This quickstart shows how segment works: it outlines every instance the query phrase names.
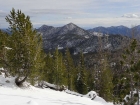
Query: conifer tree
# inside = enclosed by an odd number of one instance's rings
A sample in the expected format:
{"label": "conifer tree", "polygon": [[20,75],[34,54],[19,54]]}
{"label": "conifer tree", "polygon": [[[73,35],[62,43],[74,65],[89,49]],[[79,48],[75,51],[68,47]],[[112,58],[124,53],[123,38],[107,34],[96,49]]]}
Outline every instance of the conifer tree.
{"label": "conifer tree", "polygon": [[113,94],[113,82],[112,84],[113,76],[112,71],[111,71],[108,63],[107,60],[106,55],[102,61],[103,69],[102,67],[101,75],[100,88],[99,95],[107,101],[112,101],[113,99],[112,100]]}
{"label": "conifer tree", "polygon": [[87,85],[88,91],[94,90],[94,86],[95,88],[94,83],[95,78],[94,77],[95,73],[93,68],[90,68],[87,72],[87,77],[90,79],[87,79]]}
{"label": "conifer tree", "polygon": [[6,33],[1,30],[0,31],[0,67],[2,67],[7,70],[9,71],[9,66],[10,66],[8,62],[7,53],[8,55],[9,50],[11,50],[11,48],[9,48],[9,43],[10,45],[9,39],[10,41],[10,36]]}
{"label": "conifer tree", "polygon": [[45,67],[43,71],[43,79],[44,81],[48,81],[50,83],[54,83],[55,81],[55,77],[54,73],[55,75],[54,64],[54,60],[52,55],[51,54],[50,52],[49,55],[48,53],[45,59]]}
{"label": "conifer tree", "polygon": [[[133,38],[130,43],[129,47],[125,49],[125,51],[123,55],[122,54],[123,60],[122,58],[121,64],[125,69],[121,77],[121,83],[119,84],[124,85],[122,86],[126,88],[123,88],[123,92],[121,93],[123,96],[127,94],[128,96],[130,93],[130,97],[131,98],[127,97],[127,100],[124,100],[125,104],[134,104],[136,101],[136,97],[135,97],[136,95],[134,93],[135,90],[137,90],[137,98],[138,96],[137,100],[139,100],[139,93],[138,95],[139,90],[138,86],[139,82],[139,76],[138,78],[139,73],[139,69],[137,69],[138,66],[137,65],[139,61],[139,55],[140,51],[138,49],[137,40]],[[125,97],[120,97],[123,98]]]}
{"label": "conifer tree", "polygon": [[[34,30],[29,16],[24,16],[26,15],[19,10],[15,11],[15,9],[12,9],[12,11],[10,11],[10,15],[6,16],[6,20],[9,24],[9,29],[11,33],[11,43],[12,43],[10,47],[13,49],[11,51],[10,49],[9,57],[9,61],[11,66],[12,72],[13,74],[17,76],[17,77],[15,80],[16,84],[19,86],[21,86],[23,82],[27,79],[27,77],[31,76],[32,78],[35,77],[34,73],[38,71],[42,65],[41,59],[42,43],[42,39],[40,35]],[[24,77],[21,79],[19,78]]]}
{"label": "conifer tree", "polygon": [[70,53],[69,49],[67,47],[66,51],[65,60],[66,71],[67,77],[67,81],[68,89],[70,90],[74,90],[74,82],[75,74],[76,74],[74,65],[73,60]]}
{"label": "conifer tree", "polygon": [[61,54],[58,50],[58,48],[57,48],[54,55],[54,67],[55,73],[54,71],[55,79],[55,83],[58,87],[62,85],[65,85],[67,80],[66,79],[66,72],[65,65],[64,65],[62,53]]}
{"label": "conifer tree", "polygon": [[77,70],[78,74],[77,72],[76,86],[76,90],[80,93],[83,94],[87,93],[87,84],[86,79],[87,77],[86,76],[87,74],[85,69],[84,58],[83,53],[80,53],[80,59],[79,64]]}

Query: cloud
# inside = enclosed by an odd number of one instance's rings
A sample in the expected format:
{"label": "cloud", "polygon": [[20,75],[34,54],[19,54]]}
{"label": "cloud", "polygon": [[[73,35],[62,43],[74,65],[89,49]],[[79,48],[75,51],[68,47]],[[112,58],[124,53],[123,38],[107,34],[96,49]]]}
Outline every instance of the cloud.
{"label": "cloud", "polygon": [[134,14],[128,13],[130,14],[125,14],[121,17],[130,18],[139,18],[140,16],[136,14]]}
{"label": "cloud", "polygon": [[70,9],[71,8],[75,8],[77,9],[82,7],[83,6],[87,5],[91,2],[98,1],[96,0],[59,0],[61,1],[55,0],[23,0],[19,2],[19,0],[9,0],[11,1],[7,0],[0,0],[0,6],[2,7],[11,8],[13,7],[17,9],[17,8],[20,9],[28,10],[31,9],[46,9],[44,8],[49,9],[61,9],[66,8]]}
{"label": "cloud", "polygon": [[[79,25],[85,26],[106,25],[104,26],[115,25],[128,25],[132,23],[139,23],[140,0],[58,0],[21,0],[19,3],[19,0],[0,0],[0,20],[4,20],[5,17],[13,7],[17,10],[17,9],[21,9],[25,14],[30,16],[32,21],[35,26],[38,26],[42,24],[51,24],[55,26],[67,24],[67,23],[72,22]],[[135,13],[133,14],[124,14],[125,13]],[[123,17],[120,17],[123,13]],[[112,18],[114,17],[118,17],[120,18]],[[1,23],[4,24],[4,23],[5,22]]]}
{"label": "cloud", "polygon": [[59,14],[63,15],[76,14],[87,14],[87,13],[82,11],[70,9],[33,9],[29,11],[31,12],[29,13],[38,14],[54,14],[61,15]]}
{"label": "cloud", "polygon": [[41,21],[37,23],[38,22],[33,22],[33,25],[37,27],[39,27],[43,24],[45,24],[51,26],[56,26],[54,27],[62,26],[71,22],[81,27],[89,27],[91,28],[99,26],[103,26],[107,27],[114,26],[125,25],[123,26],[131,27],[133,25],[139,25],[140,23],[139,19],[137,18],[122,18],[124,17],[117,18],[113,18],[109,17],[111,18],[80,18],[76,19],[74,18],[69,20],[69,19],[60,20],[58,21],[59,20],[51,21]]}

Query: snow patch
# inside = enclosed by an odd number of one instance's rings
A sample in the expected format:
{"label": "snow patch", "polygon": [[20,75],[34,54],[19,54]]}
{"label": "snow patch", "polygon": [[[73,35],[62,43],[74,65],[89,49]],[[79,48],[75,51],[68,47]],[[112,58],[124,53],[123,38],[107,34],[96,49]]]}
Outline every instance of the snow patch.
{"label": "snow patch", "polygon": [[104,47],[107,48],[111,47],[111,44],[108,44]]}
{"label": "snow patch", "polygon": [[87,35],[84,37],[87,39],[90,37]]}
{"label": "snow patch", "polygon": [[103,35],[103,33],[97,32],[93,32],[93,35],[98,37],[102,37]]}
{"label": "snow patch", "polygon": [[58,44],[58,49],[63,49],[63,47],[60,47]]}
{"label": "snow patch", "polygon": [[0,67],[0,70],[4,70],[3,66],[1,69]]}
{"label": "snow patch", "polygon": [[9,50],[13,49],[9,47],[5,47],[5,49]]}

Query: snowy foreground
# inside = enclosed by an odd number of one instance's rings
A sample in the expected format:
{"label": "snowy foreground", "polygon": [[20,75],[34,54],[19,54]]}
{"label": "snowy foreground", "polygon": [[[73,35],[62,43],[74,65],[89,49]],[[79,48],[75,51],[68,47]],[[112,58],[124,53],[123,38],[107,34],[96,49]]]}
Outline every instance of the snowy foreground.
{"label": "snowy foreground", "polygon": [[[22,89],[17,87],[14,82],[14,78],[4,78],[4,76],[0,75],[0,105],[113,105],[112,103],[108,103],[103,100],[103,99],[97,96],[96,97],[94,100],[92,100],[85,95],[84,97],[77,96],[69,94],[63,91],[62,92],[58,91],[56,91],[49,89],[44,89],[36,88],[32,86],[30,86],[27,88],[22,88]],[[11,83],[6,82],[8,79],[10,82]]]}

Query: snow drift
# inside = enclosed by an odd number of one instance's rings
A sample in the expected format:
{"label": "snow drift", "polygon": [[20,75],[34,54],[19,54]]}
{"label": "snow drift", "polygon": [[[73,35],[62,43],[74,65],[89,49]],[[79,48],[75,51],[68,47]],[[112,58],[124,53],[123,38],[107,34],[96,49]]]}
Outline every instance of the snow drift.
{"label": "snow drift", "polygon": [[20,88],[15,85],[14,80],[15,79],[14,77],[6,78],[5,77],[3,73],[1,76],[0,74],[0,105],[114,105],[112,104],[107,102],[101,98],[97,96],[96,92],[92,91],[90,92],[86,95],[81,96],[71,95],[74,93],[70,91],[68,92],[72,94],[69,94],[64,91],[61,92],[59,91],[52,90],[48,88],[44,89],[37,88],[32,86],[27,83],[24,83],[25,86],[26,84],[26,88]]}

